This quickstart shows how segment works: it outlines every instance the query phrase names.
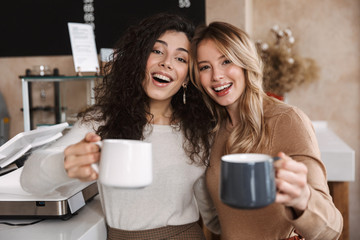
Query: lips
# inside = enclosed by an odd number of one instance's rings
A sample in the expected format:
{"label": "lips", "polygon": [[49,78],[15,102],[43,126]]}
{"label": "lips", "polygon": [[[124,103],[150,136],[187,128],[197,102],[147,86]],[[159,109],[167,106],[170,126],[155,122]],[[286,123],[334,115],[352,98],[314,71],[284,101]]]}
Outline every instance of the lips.
{"label": "lips", "polygon": [[214,87],[213,86],[213,90],[214,90],[216,95],[219,96],[223,96],[227,94],[230,90],[233,84],[234,83],[225,83],[227,84],[218,85]]}
{"label": "lips", "polygon": [[166,83],[170,83],[172,80],[172,78],[163,74],[158,73],[154,73],[153,75],[152,73],[152,78],[157,82],[158,82],[162,84]]}
{"label": "lips", "polygon": [[216,87],[212,88],[215,90],[213,91],[219,92],[232,86],[232,83],[228,83],[230,84],[226,84]]}

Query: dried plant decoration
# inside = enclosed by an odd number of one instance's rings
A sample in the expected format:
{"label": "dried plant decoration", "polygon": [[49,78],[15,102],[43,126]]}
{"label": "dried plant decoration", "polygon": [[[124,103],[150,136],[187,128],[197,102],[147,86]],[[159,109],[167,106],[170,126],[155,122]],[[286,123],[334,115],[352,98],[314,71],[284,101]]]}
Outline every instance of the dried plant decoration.
{"label": "dried plant decoration", "polygon": [[257,48],[264,63],[264,70],[263,75],[264,83],[264,90],[269,93],[275,94],[279,96],[284,96],[285,93],[289,92],[296,87],[300,85],[312,82],[318,79],[319,68],[314,60],[310,58],[304,58],[294,51],[293,47],[295,43],[295,39],[289,27],[282,31],[279,26],[275,25],[270,30],[275,39],[271,44],[259,40],[256,43]]}

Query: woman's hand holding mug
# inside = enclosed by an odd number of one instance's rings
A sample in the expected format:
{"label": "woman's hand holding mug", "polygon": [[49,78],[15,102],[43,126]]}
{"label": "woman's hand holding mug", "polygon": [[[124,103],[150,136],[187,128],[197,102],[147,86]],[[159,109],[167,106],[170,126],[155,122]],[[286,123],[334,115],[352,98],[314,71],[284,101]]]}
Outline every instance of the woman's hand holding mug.
{"label": "woman's hand holding mug", "polygon": [[310,190],[307,181],[307,168],[303,163],[295,161],[290,157],[281,152],[276,158],[265,154],[248,153],[244,154],[231,154],[222,156],[221,163],[220,186],[220,192],[221,200],[226,204],[233,207],[243,209],[254,209],[264,207],[274,202],[279,203],[292,208],[298,213],[306,209],[310,195]]}
{"label": "woman's hand holding mug", "polygon": [[278,155],[281,159],[273,163],[276,170],[276,188],[277,186],[276,202],[301,211],[306,210],[310,196],[310,191],[309,187],[307,183],[307,175],[308,171],[307,167],[303,163],[295,161],[292,158],[281,152]]}
{"label": "woman's hand holding mug", "polygon": [[83,140],[75,144],[69,146],[65,149],[64,154],[65,155],[64,162],[64,166],[67,173],[69,177],[73,178],[77,178],[83,181],[92,181],[98,179],[98,173],[92,168],[92,164],[99,162],[100,158],[100,150],[99,145],[93,144],[101,140],[100,136],[94,133],[88,133]]}
{"label": "woman's hand holding mug", "polygon": [[103,184],[111,187],[130,188],[140,188],[148,186],[152,183],[152,147],[151,143],[138,140],[120,139],[107,139],[100,141],[101,137],[93,133],[88,133],[83,140],[76,144],[67,147],[64,152],[65,156],[64,166],[69,177],[73,178],[77,178],[83,181],[90,181],[98,179]]}

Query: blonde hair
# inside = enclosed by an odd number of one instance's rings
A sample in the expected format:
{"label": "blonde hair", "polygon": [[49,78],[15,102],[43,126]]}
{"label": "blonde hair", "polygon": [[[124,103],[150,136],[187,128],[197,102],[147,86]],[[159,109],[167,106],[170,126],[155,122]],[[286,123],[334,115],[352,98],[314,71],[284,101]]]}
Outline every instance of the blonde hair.
{"label": "blonde hair", "polygon": [[268,97],[263,90],[262,84],[263,84],[262,76],[263,65],[260,56],[258,55],[256,47],[245,32],[228,23],[220,22],[213,22],[207,26],[202,26],[197,28],[195,35],[192,41],[192,61],[190,65],[191,75],[191,80],[203,94],[207,107],[211,110],[217,121],[214,131],[218,131],[221,125],[228,117],[225,107],[221,106],[212,100],[206,93],[200,84],[199,71],[198,66],[196,62],[197,58],[197,47],[201,41],[206,39],[214,41],[220,52],[236,65],[240,67],[244,70],[245,80],[245,89],[240,98],[240,123],[235,127],[226,144],[225,153],[231,153],[255,151],[266,143],[266,131],[264,123],[263,100]]}

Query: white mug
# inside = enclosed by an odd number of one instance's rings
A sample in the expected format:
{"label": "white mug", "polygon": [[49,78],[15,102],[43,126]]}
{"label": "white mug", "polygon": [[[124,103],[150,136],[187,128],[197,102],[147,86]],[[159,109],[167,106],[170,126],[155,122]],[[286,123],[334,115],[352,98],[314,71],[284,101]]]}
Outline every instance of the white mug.
{"label": "white mug", "polygon": [[91,165],[99,174],[99,182],[104,185],[113,187],[126,188],[140,188],[145,187],[151,184],[153,176],[152,175],[152,144],[138,140],[112,139],[106,139],[96,143],[101,147],[101,154],[99,166],[96,164]]}

